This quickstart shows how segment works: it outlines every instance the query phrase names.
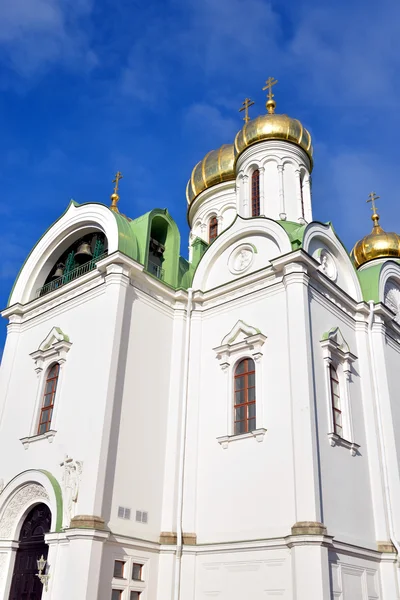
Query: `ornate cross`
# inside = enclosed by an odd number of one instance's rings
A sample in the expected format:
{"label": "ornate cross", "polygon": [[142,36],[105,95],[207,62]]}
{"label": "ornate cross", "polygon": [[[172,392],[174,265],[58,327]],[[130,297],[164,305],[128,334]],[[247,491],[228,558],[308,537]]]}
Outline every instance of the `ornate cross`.
{"label": "ornate cross", "polygon": [[376,208],[375,201],[381,197],[377,196],[375,192],[371,192],[368,197],[367,203],[371,203],[371,210],[372,210],[375,215],[376,213]]}
{"label": "ornate cross", "polygon": [[279,82],[272,77],[269,77],[267,81],[266,80],[266,84],[263,88],[263,92],[264,91],[268,89],[268,100],[270,101],[273,99],[274,95],[272,92],[272,86]]}
{"label": "ornate cross", "polygon": [[254,101],[253,101],[248,98],[246,98],[243,103],[242,107],[239,110],[239,112],[241,112],[245,111],[245,115],[243,119],[245,121],[246,125],[250,119],[249,115],[248,114],[248,110],[253,104],[254,106]]}
{"label": "ornate cross", "polygon": [[119,186],[119,182],[123,177],[122,173],[119,171],[118,171],[115,176],[115,179],[111,182],[114,183],[115,183],[114,191],[114,195],[118,193]]}

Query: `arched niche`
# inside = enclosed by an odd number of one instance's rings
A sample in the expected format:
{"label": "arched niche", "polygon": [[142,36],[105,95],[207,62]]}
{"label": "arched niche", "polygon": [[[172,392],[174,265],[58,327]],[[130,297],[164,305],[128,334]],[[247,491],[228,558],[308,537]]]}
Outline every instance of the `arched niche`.
{"label": "arched niche", "polygon": [[[357,301],[362,301],[362,296],[361,289],[355,269],[347,252],[343,245],[334,232],[330,224],[327,225],[322,223],[312,222],[305,229],[303,240],[303,249],[321,265],[320,270],[323,273],[351,297]],[[336,275],[330,276],[328,271],[325,273],[324,266],[326,260],[330,260],[332,272]]]}
{"label": "arched niche", "polygon": [[128,254],[130,242],[135,239],[128,223],[124,222],[122,216],[114,214],[109,208],[100,204],[87,204],[81,205],[71,202],[64,214],[49,228],[36,244],[23,265],[14,284],[9,300],[9,306],[18,303],[24,304],[35,298],[37,290],[42,287],[51,273],[59,258],[72,245],[87,235],[94,233],[102,233],[107,240],[108,253],[110,254],[119,250],[124,241],[128,243],[127,250],[123,249]]}

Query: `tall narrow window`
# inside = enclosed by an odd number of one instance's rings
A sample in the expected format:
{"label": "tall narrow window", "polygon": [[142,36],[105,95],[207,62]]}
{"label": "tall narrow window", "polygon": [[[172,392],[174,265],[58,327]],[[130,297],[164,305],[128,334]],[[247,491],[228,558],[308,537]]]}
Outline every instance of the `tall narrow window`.
{"label": "tall narrow window", "polygon": [[251,186],[252,208],[252,216],[260,216],[260,174],[258,168],[252,173]]}
{"label": "tall narrow window", "polygon": [[340,396],[340,387],[338,375],[336,369],[331,364],[330,369],[331,393],[332,406],[333,420],[334,433],[341,437],[343,432],[342,417],[341,405]]}
{"label": "tall narrow window", "polygon": [[218,233],[218,221],[216,217],[215,216],[210,219],[209,226],[209,243],[210,243],[217,237]]}
{"label": "tall narrow window", "polygon": [[253,360],[249,358],[245,358],[239,362],[235,370],[234,377],[234,433],[239,434],[249,432],[256,429],[256,401],[255,378],[255,365]]}
{"label": "tall narrow window", "polygon": [[50,430],[52,416],[57,385],[59,374],[59,364],[55,363],[48,371],[44,389],[42,405],[38,428],[38,434],[43,434]]}

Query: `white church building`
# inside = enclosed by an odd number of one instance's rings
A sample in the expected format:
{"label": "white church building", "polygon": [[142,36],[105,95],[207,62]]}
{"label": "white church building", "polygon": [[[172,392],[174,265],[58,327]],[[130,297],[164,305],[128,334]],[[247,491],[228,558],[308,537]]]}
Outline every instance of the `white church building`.
{"label": "white church building", "polygon": [[189,261],[180,256],[180,233],[167,210],[157,208],[134,220],[118,211],[119,172],[111,204],[72,202],[39,239],[20,270],[2,314],[9,322],[0,379],[0,600],[350,600],[398,600],[400,596],[400,400],[400,236],[381,230],[372,193],[373,230],[348,253],[330,223],[313,222],[311,190],[312,150],[310,134],[298,120],[276,113],[270,79],[266,113],[250,120],[245,100],[245,123],[233,142],[209,153],[194,168],[187,187],[187,217],[190,228]]}

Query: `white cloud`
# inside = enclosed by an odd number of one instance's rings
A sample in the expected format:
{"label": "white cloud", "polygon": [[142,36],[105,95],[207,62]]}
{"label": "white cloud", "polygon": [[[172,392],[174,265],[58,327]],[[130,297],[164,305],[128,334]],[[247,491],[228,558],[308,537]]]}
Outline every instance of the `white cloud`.
{"label": "white cloud", "polygon": [[83,26],[83,21],[91,12],[91,0],[4,0],[0,4],[0,60],[21,76],[28,77],[55,63],[60,63],[90,67],[96,63],[96,57],[90,49],[87,35]]}
{"label": "white cloud", "polygon": [[223,116],[222,112],[215,106],[204,103],[195,103],[189,107],[184,117],[184,124],[186,128],[191,131],[192,135],[195,135],[207,133],[211,140],[221,140],[221,143],[231,143],[238,129],[238,121],[232,118]]}

